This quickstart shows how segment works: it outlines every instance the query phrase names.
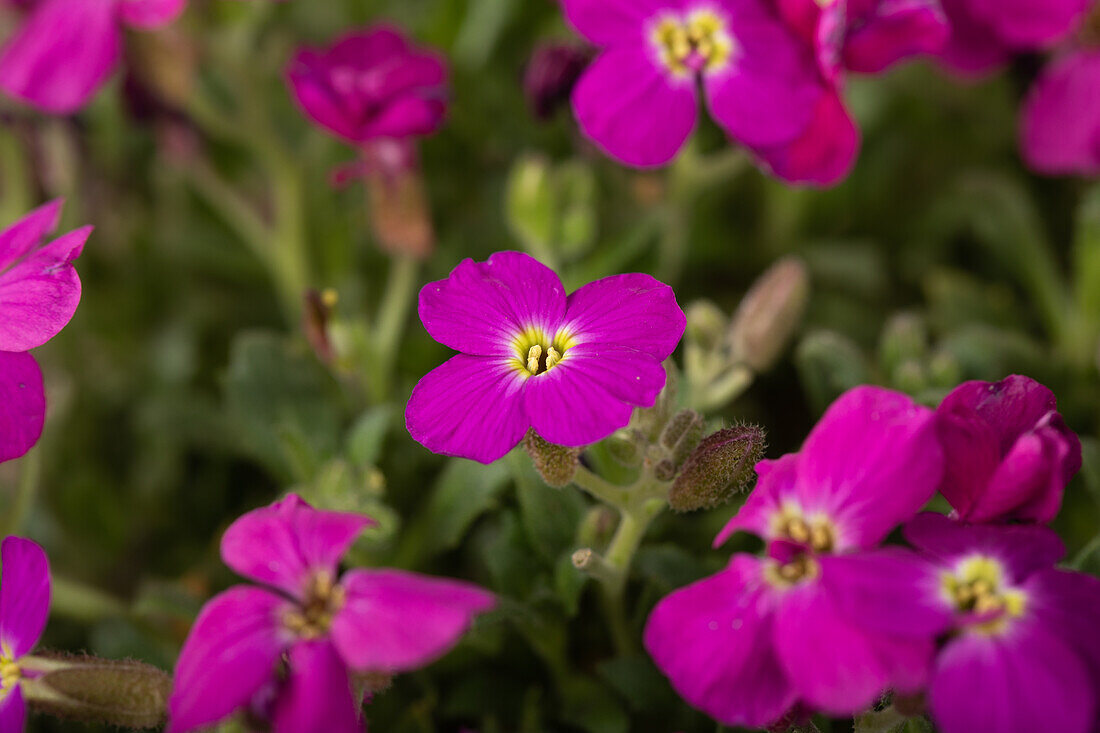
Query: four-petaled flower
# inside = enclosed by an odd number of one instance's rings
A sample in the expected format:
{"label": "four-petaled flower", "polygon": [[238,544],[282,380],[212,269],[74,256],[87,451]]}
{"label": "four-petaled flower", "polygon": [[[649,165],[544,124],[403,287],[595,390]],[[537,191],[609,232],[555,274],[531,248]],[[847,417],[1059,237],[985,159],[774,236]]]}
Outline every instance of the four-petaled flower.
{"label": "four-petaled flower", "polygon": [[635,407],[652,407],[667,378],[662,363],[673,352],[684,332],[686,320],[670,288],[645,274],[624,274],[597,280],[568,295],[556,273],[526,254],[500,251],[481,264],[468,259],[457,266],[446,280],[429,283],[420,291],[419,314],[431,337],[460,352],[424,377],[413,390],[406,411],[406,423],[411,436],[433,452],[464,457],[488,464],[515,447],[530,427],[551,444],[582,447],[602,439],[628,423]]}
{"label": "four-petaled flower", "polygon": [[11,536],[5,538],[0,546],[0,661],[0,730],[4,733],[18,733],[23,730],[26,708],[21,687],[23,680],[34,676],[34,671],[24,667],[22,660],[36,645],[46,625],[50,602],[50,576],[47,556],[40,546],[33,542],[19,537]]}
{"label": "four-petaled flower", "polygon": [[[831,406],[798,453],[759,464],[760,484],[715,541],[716,546],[738,530],[749,530],[767,541],[767,558],[736,554],[725,570],[675,592],[658,603],[647,622],[644,645],[684,699],[725,724],[758,727],[769,725],[800,704],[836,715],[852,714],[872,704],[887,688],[914,693],[925,683],[934,648],[932,624],[909,623],[911,589],[923,566],[912,552],[897,548],[874,549],[895,526],[913,516],[933,494],[942,474],[942,454],[935,436],[932,410],[916,406],[908,397],[879,388],[865,387],[849,391]],[[857,621],[852,609],[872,610]]]}
{"label": "four-petaled flower", "polygon": [[243,515],[229,527],[222,540],[222,558],[229,567],[264,586],[235,586],[211,600],[199,615],[180,654],[169,709],[169,729],[178,733],[208,726],[243,708],[272,724],[275,733],[354,733],[362,729],[352,675],[368,673],[393,674],[424,666],[450,649],[470,625],[474,616],[494,606],[492,594],[465,583],[387,569],[352,569],[339,577],[337,563],[371,519],[360,515],[316,510],[292,493],[286,499]]}
{"label": "four-petaled flower", "polygon": [[33,0],[29,16],[0,53],[0,90],[46,112],[68,114],[81,108],[110,77],[118,63],[123,49],[123,30],[125,26],[146,30],[156,29],[174,21],[183,10],[186,0]]}
{"label": "four-petaled flower", "polygon": [[43,238],[57,227],[62,202],[58,200],[42,206],[0,233],[0,462],[19,457],[32,447],[41,435],[45,413],[45,399],[41,372],[33,357],[27,351],[42,345],[55,336],[71,319],[80,300],[81,284],[72,261],[78,257],[91,231],[91,227],[80,228],[44,244]]}
{"label": "four-petaled flower", "polygon": [[786,28],[766,0],[562,0],[564,13],[575,29],[603,50],[573,89],[574,112],[584,133],[612,156],[629,165],[643,167],[663,165],[675,157],[697,122],[697,85],[701,85],[712,116],[732,139],[754,148],[780,145],[799,137],[809,125],[819,99],[826,93],[809,50]]}
{"label": "four-petaled flower", "polygon": [[1056,398],[1049,389],[1028,377],[1013,375],[997,383],[974,381],[963,383],[945,397],[936,412],[937,431],[945,452],[945,471],[940,491],[955,509],[959,519],[968,522],[985,522],[1019,520],[1049,523],[1058,514],[1065,486],[1082,465],[1081,443],[1056,410]]}
{"label": "four-petaled flower", "polygon": [[921,514],[904,527],[904,536],[930,560],[910,589],[911,600],[900,614],[911,622],[933,626],[938,634],[951,632],[935,663],[928,688],[929,706],[938,730],[948,733],[994,730],[1009,733],[1053,732],[1086,733],[1096,728],[1100,686],[1100,579],[1053,567],[1065,553],[1061,541],[1053,531],[1036,525],[962,525],[939,514]]}

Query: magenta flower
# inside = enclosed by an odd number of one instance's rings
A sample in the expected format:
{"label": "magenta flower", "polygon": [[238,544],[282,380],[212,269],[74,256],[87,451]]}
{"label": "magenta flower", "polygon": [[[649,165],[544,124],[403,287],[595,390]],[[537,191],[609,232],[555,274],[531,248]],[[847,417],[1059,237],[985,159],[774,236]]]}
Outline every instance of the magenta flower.
{"label": "magenta flower", "polygon": [[960,385],[945,398],[937,410],[937,428],[945,454],[945,471],[940,490],[955,509],[959,519],[969,522],[988,522],[1017,520],[1049,522],[1057,515],[1065,487],[1081,466],[1081,447],[1077,436],[1067,427],[1056,409],[1056,398],[1049,389],[1027,377],[1014,375],[996,383],[971,381]]}
{"label": "magenta flower", "polygon": [[860,134],[837,89],[820,97],[808,128],[797,139],[778,146],[752,149],[759,164],[779,178],[792,183],[802,183],[819,186],[830,186],[846,178],[854,166],[860,147]]}
{"label": "magenta flower", "polygon": [[767,558],[736,554],[725,570],[669,595],[657,604],[644,629],[646,648],[683,698],[726,725],[764,727],[799,704],[841,716],[866,708],[887,688],[914,693],[925,683],[941,618],[929,618],[914,602],[913,587],[927,567],[915,554],[898,548],[873,549],[898,524],[913,516],[933,494],[942,472],[942,453],[935,437],[933,411],[917,406],[904,395],[873,387],[859,387],[839,397],[812,431],[800,452],[757,465],[761,480],[747,502],[715,540],[716,546],[738,530],[750,530],[768,542]]}
{"label": "magenta flower", "polygon": [[92,228],[85,227],[66,234],[51,242],[42,244],[43,237],[58,226],[62,202],[58,200],[38,208],[0,234],[0,462],[23,456],[41,436],[45,412],[45,399],[41,373],[33,357],[26,352],[47,342],[61,330],[73,316],[81,295],[81,284],[72,262],[79,256]]}
{"label": "magenta flower", "polygon": [[427,135],[437,130],[442,124],[446,110],[447,67],[444,59],[437,53],[413,48],[398,29],[390,26],[376,26],[343,36],[328,49],[300,49],[288,67],[287,78],[299,106],[313,121],[355,146],[362,147],[376,139],[402,139]]}
{"label": "magenta flower", "polygon": [[1032,170],[1048,174],[1076,174],[1088,176],[1100,176],[1100,49],[1091,48],[1073,51],[1050,63],[1034,84],[1024,104],[1021,116],[1020,143],[1024,160]]}
{"label": "magenta flower", "polygon": [[906,538],[933,561],[913,589],[920,599],[912,602],[929,624],[938,619],[940,633],[952,632],[936,660],[928,690],[929,703],[937,729],[945,733],[970,733],[981,730],[1017,733],[1048,731],[1087,733],[1096,729],[1100,682],[1100,579],[1053,568],[1065,551],[1060,540],[1051,530],[1033,525],[999,526],[961,525],[938,514],[922,514],[904,528]]}
{"label": "magenta flower", "polygon": [[953,70],[966,75],[981,75],[1006,62],[1013,53],[1050,47],[1071,32],[1093,0],[941,0],[950,24],[951,33],[941,53],[942,60]]}
{"label": "magenta flower", "polygon": [[794,139],[806,129],[824,89],[809,51],[785,28],[767,0],[561,0],[566,17],[580,33],[603,50],[573,89],[573,107],[582,131],[611,156],[627,164],[640,167],[664,165],[676,155],[697,123],[697,88],[699,84],[713,118],[734,140],[749,146],[775,146]]}
{"label": "magenta flower", "polygon": [[285,499],[243,515],[228,528],[221,543],[222,557],[228,566],[262,586],[234,586],[211,600],[200,613],[180,653],[169,710],[169,730],[179,733],[208,726],[243,708],[272,722],[274,733],[354,733],[361,730],[350,674],[372,672],[392,674],[424,666],[452,648],[476,615],[494,606],[494,596],[469,584],[387,569],[355,569],[338,576],[338,562],[371,519],[360,515],[316,510],[292,493]]}
{"label": "magenta flower", "polygon": [[66,115],[80,109],[107,80],[117,65],[123,49],[123,28],[154,29],[172,22],[182,11],[186,0],[35,0],[26,20],[0,52],[0,90],[46,112]]}
{"label": "magenta flower", "polygon": [[4,733],[18,733],[23,730],[26,713],[20,682],[34,673],[21,667],[21,659],[29,653],[37,643],[46,625],[50,602],[50,580],[48,560],[42,548],[34,542],[14,536],[5,537],[0,548],[0,656],[0,730]]}
{"label": "magenta flower", "polygon": [[531,257],[518,252],[498,252],[483,263],[464,260],[443,280],[427,284],[419,294],[419,315],[432,338],[460,353],[425,376],[414,388],[406,410],[406,424],[412,437],[433,452],[464,457],[488,464],[515,447],[530,427],[550,443],[581,447],[601,440],[628,423],[635,407],[651,407],[666,382],[662,362],[672,354],[685,330],[685,317],[669,287],[644,274],[617,275],[593,282],[567,296],[558,275]]}

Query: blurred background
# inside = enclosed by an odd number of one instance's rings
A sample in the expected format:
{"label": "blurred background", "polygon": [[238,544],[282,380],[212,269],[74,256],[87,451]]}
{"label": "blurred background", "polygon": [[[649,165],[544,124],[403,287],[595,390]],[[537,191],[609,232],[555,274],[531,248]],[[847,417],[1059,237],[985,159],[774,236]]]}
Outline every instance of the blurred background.
{"label": "blurred background", "polygon": [[[687,337],[704,343],[768,266],[784,255],[800,255],[811,274],[810,306],[777,362],[716,416],[763,425],[771,458],[796,449],[827,403],[848,386],[871,381],[903,390],[932,405],[959,381],[1026,373],[1055,390],[1060,410],[1086,443],[1085,468],[1069,489],[1057,527],[1079,566],[1100,573],[1100,460],[1095,441],[1100,414],[1100,186],[1086,180],[1036,178],[1021,165],[1016,140],[1018,107],[1041,62],[1024,56],[986,81],[961,82],[926,62],[873,79],[851,78],[845,94],[863,132],[863,151],[850,178],[829,191],[792,188],[761,173],[706,120],[683,158],[669,171],[633,172],[605,158],[580,137],[567,104],[536,113],[522,83],[534,49],[547,42],[577,43],[554,3],[537,0],[339,0],[282,3],[192,0],[181,20],[158,32],[127,35],[123,68],[84,110],[71,117],[46,117],[10,99],[0,100],[0,223],[6,225],[45,199],[65,197],[64,226],[96,225],[78,265],[84,296],[73,322],[37,355],[47,376],[49,411],[44,439],[30,455],[0,466],[0,514],[6,530],[38,539],[50,554],[56,590],[45,646],[142,659],[169,670],[191,621],[206,598],[236,581],[217,556],[220,533],[240,513],[295,488],[320,506],[364,510],[382,522],[356,545],[353,561],[469,578],[501,594],[503,605],[441,663],[398,679],[368,707],[371,729],[388,731],[714,731],[714,723],[679,701],[642,652],[615,653],[590,586],[569,562],[583,518],[590,533],[609,532],[614,518],[573,489],[549,489],[520,455],[488,467],[429,454],[404,431],[403,407],[416,380],[449,356],[405,306],[422,283],[444,277],[460,260],[524,248],[558,268],[568,288],[622,271],[647,271],[673,285],[683,308],[704,299]],[[333,172],[355,158],[354,150],[309,124],[288,93],[283,71],[298,46],[323,46],[343,32],[381,19],[398,23],[419,44],[442,48],[452,64],[451,101],[446,127],[420,144],[420,168],[437,243],[422,263],[391,255],[378,244],[391,203],[372,202],[363,179],[333,186]],[[635,634],[658,597],[724,565],[732,546],[712,551],[709,542],[736,506],[658,518],[635,562],[628,594]],[[80,726],[35,718],[32,731],[76,730]]]}

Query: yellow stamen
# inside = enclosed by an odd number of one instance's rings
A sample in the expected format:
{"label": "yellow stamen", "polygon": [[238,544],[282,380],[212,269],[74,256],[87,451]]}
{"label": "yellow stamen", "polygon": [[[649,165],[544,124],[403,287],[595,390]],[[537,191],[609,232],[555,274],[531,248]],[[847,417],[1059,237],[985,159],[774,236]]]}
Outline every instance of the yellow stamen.
{"label": "yellow stamen", "polygon": [[526,365],[528,371],[532,374],[536,374],[539,372],[540,362],[543,350],[541,345],[537,344],[531,346],[528,352]]}
{"label": "yellow stamen", "polygon": [[547,370],[554,366],[561,360],[562,356],[552,345],[547,348],[546,367]]}

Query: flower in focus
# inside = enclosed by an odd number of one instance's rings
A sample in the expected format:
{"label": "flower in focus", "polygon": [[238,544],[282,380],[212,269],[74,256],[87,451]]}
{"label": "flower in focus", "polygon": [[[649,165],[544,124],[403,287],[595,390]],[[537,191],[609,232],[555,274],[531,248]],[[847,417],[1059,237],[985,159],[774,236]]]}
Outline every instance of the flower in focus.
{"label": "flower in focus", "polygon": [[30,13],[0,52],[0,90],[46,112],[66,115],[80,109],[107,80],[117,65],[123,49],[123,30],[126,26],[146,30],[155,29],[174,21],[183,10],[186,0],[37,0],[27,4]]}
{"label": "flower in focus", "polygon": [[315,122],[352,145],[365,149],[376,140],[402,140],[427,135],[440,129],[446,110],[446,90],[447,68],[444,60],[438,53],[413,48],[398,29],[388,26],[378,26],[343,36],[327,49],[300,49],[291,62],[287,72],[289,84],[300,107]]}
{"label": "flower in focus", "polygon": [[700,84],[711,115],[733,140],[751,147],[772,147],[796,139],[807,129],[824,89],[810,51],[785,27],[766,0],[711,0],[690,3],[676,0],[562,0],[565,16],[582,35],[603,50],[585,72],[573,92],[573,109],[584,133],[615,159],[640,168],[667,164],[684,144],[697,122],[697,88]]}
{"label": "flower in focus", "polygon": [[959,519],[969,522],[1017,521],[1050,522],[1058,512],[1065,487],[1081,466],[1081,446],[1077,437],[1066,425],[1056,409],[1056,398],[1049,389],[1027,377],[1014,375],[996,383],[974,381],[962,384],[946,396],[936,412],[937,429],[945,452],[945,471],[940,491],[956,510]]}
{"label": "flower in focus", "polygon": [[1023,158],[1031,169],[1048,174],[1076,174],[1090,176],[1100,175],[1100,49],[1091,48],[1073,51],[1050,63],[1032,87],[1022,110],[1020,140]]}
{"label": "flower in focus", "polygon": [[371,519],[361,515],[315,510],[293,493],[285,499],[243,515],[226,530],[221,546],[223,561],[236,572],[263,585],[238,585],[213,598],[200,613],[180,653],[169,710],[169,730],[180,732],[206,727],[243,708],[272,723],[274,733],[353,733],[361,730],[351,674],[365,673],[397,673],[424,666],[450,649],[467,629],[475,615],[494,606],[494,596],[469,584],[390,569],[356,569],[337,576],[339,560]]}
{"label": "flower in focus", "polygon": [[1095,730],[1100,679],[1100,579],[1053,568],[1065,551],[1056,533],[1035,525],[998,526],[962,525],[938,514],[921,514],[904,527],[905,538],[933,561],[914,589],[922,597],[911,605],[930,620],[938,615],[942,632],[952,632],[937,658],[927,693],[933,718],[942,733],[966,733],[983,730],[1023,733],[1045,730],[1078,733]]}
{"label": "flower in focus", "polygon": [[798,453],[758,464],[759,484],[742,508],[715,540],[717,546],[739,529],[751,531],[767,541],[766,558],[736,554],[726,569],[671,594],[658,603],[646,624],[645,645],[656,663],[684,699],[726,725],[765,727],[799,704],[840,716],[869,707],[887,688],[914,693],[925,683],[941,618],[927,619],[912,607],[913,586],[927,567],[914,553],[898,548],[874,549],[895,526],[913,516],[933,494],[942,472],[942,453],[935,437],[933,411],[918,406],[903,394],[863,386],[845,393],[830,407]]}
{"label": "flower in focus", "polygon": [[42,345],[55,336],[71,319],[80,300],[81,284],[72,262],[78,257],[91,231],[91,227],[83,227],[47,243],[42,240],[58,226],[62,202],[57,200],[39,208],[0,233],[0,462],[23,456],[36,442],[41,434],[45,413],[45,399],[41,372],[33,357],[27,351]]}
{"label": "flower in focus", "polygon": [[558,275],[530,256],[515,252],[498,252],[482,263],[465,260],[444,280],[427,284],[419,294],[419,315],[431,337],[460,353],[425,376],[414,388],[406,410],[406,424],[412,437],[433,452],[464,457],[488,464],[515,447],[530,427],[551,444],[582,447],[602,439],[628,423],[635,407],[652,407],[667,378],[662,363],[675,349],[685,329],[685,318],[670,287],[645,274],[614,275],[591,283],[567,296]]}
{"label": "flower in focus", "polygon": [[48,560],[42,548],[34,542],[18,537],[10,536],[5,538],[0,546],[0,640],[0,731],[7,733],[18,733],[23,730],[26,711],[20,682],[35,673],[21,667],[21,659],[31,651],[38,641],[46,625],[50,602],[50,580]]}
{"label": "flower in focus", "polygon": [[1047,48],[1065,37],[1075,26],[1089,7],[1091,0],[943,0],[942,5],[950,23],[951,33],[940,54],[943,61],[956,72],[967,75],[981,75],[1003,64],[1016,52]]}

